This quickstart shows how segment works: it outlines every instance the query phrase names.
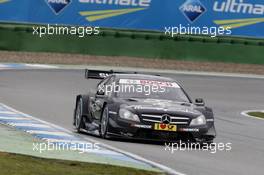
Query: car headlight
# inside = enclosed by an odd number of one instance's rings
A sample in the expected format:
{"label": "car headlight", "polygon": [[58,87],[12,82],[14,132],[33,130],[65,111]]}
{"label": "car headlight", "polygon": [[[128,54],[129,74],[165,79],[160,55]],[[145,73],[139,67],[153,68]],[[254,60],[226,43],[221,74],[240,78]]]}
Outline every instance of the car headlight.
{"label": "car headlight", "polygon": [[137,115],[126,109],[122,108],[119,110],[119,114],[120,118],[133,121],[138,121],[139,122],[140,121],[138,115]]}
{"label": "car headlight", "polygon": [[192,120],[190,124],[190,126],[205,125],[206,124],[206,120],[204,115],[201,115],[193,119]]}

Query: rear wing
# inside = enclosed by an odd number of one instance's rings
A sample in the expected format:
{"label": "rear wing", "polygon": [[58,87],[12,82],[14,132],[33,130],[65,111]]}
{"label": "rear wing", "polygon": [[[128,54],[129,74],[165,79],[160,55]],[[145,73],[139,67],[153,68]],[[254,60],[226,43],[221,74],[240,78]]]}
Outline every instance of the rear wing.
{"label": "rear wing", "polygon": [[91,70],[85,69],[85,78],[88,79],[103,79],[110,75],[114,73],[114,71],[112,70],[108,71],[98,70]]}
{"label": "rear wing", "polygon": [[[100,70],[93,70],[85,69],[85,78],[88,79],[103,79],[107,77],[112,74],[141,74],[137,72],[124,72],[109,70],[110,71]],[[159,75],[154,75],[157,76],[161,76]]]}

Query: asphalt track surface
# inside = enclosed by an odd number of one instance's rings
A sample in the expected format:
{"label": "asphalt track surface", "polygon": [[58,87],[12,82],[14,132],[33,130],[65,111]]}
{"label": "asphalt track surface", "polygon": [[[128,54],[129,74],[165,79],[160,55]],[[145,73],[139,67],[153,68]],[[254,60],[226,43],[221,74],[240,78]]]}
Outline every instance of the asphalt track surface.
{"label": "asphalt track surface", "polygon": [[[89,135],[85,136],[138,155],[161,164],[165,165],[185,174],[205,175],[220,174],[241,175],[256,174],[263,175],[264,171],[264,120],[260,120],[246,117],[239,113],[244,110],[264,108],[264,79],[258,79],[203,76],[193,75],[166,75],[176,79],[183,84],[188,93],[193,97],[203,97],[207,105],[212,107],[215,113],[215,123],[218,135],[215,142],[232,143],[232,151],[218,151],[214,154],[209,151],[176,151],[172,154],[171,152],[165,150],[165,146],[160,144],[117,140],[118,141],[106,140]],[[83,70],[6,70],[0,72],[0,102],[10,106],[16,109],[44,120],[72,130],[72,117],[75,98],[76,94],[85,93],[96,85],[97,80],[85,80]]]}

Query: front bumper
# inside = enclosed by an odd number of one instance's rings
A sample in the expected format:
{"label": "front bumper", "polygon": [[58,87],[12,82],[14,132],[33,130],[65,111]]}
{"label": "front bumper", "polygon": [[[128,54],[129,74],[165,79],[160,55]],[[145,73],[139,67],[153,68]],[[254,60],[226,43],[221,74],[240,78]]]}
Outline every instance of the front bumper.
{"label": "front bumper", "polygon": [[207,141],[215,139],[216,133],[213,121],[209,122],[208,121],[206,125],[197,126],[193,127],[189,126],[177,125],[177,130],[175,131],[165,131],[155,130],[154,128],[154,124],[148,124],[136,122],[125,120],[118,118],[111,118],[110,116],[109,121],[109,131],[110,135],[120,137],[138,139],[147,140],[170,141],[175,141],[179,140],[188,141]]}

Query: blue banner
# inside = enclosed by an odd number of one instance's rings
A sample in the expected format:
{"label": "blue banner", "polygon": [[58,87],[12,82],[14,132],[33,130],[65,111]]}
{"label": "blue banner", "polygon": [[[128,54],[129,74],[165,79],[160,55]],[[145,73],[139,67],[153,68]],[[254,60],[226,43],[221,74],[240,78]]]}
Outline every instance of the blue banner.
{"label": "blue banner", "polygon": [[[247,37],[264,38],[264,0],[0,0],[0,21],[5,22],[27,23],[40,24],[57,24],[68,25],[91,26],[96,26],[110,28],[146,30],[165,31],[166,29],[176,27],[178,33],[181,27],[185,27],[185,31],[192,27],[202,28],[204,30],[209,27],[209,33],[212,27],[217,28],[221,27],[221,30],[227,30],[221,33],[225,35]],[[208,34],[208,32],[200,31],[201,34]]]}

